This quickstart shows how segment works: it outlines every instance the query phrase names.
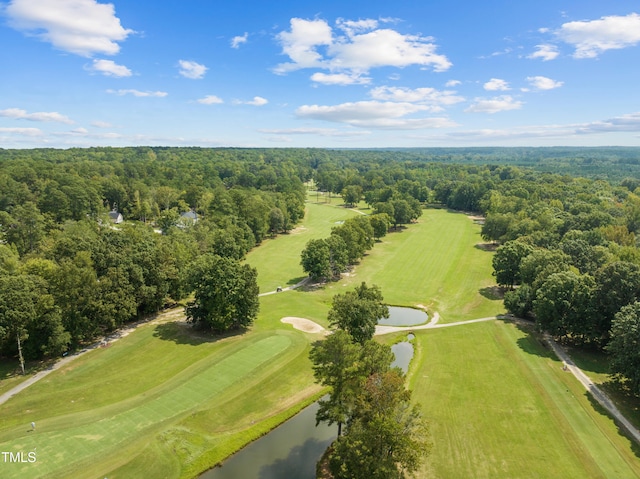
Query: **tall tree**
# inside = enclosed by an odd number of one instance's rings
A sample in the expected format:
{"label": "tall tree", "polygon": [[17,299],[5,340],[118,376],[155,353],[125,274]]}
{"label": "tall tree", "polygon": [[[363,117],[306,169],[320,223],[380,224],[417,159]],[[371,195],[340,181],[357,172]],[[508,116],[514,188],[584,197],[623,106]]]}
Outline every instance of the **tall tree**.
{"label": "tall tree", "polygon": [[189,283],[195,292],[195,299],[186,306],[186,314],[189,321],[216,332],[220,332],[247,327],[251,325],[257,316],[259,305],[257,278],[257,270],[246,264],[241,264],[236,260],[209,254],[198,258],[190,267]]}
{"label": "tall tree", "polygon": [[357,361],[359,354],[360,347],[353,343],[350,336],[346,331],[338,330],[322,341],[316,342],[312,347],[309,355],[313,365],[314,376],[317,383],[331,388],[327,399],[319,399],[319,409],[316,415],[316,424],[325,421],[330,425],[338,424],[338,435],[341,435],[342,427],[348,420],[354,401],[354,392],[355,380],[358,374]]}
{"label": "tall tree", "polygon": [[610,353],[611,360],[610,367],[613,374],[619,378],[626,378],[629,380],[631,389],[635,394],[640,394],[640,349],[637,344],[640,344],[640,302],[637,302],[623,307],[615,316],[610,333],[611,340],[605,349]]}
{"label": "tall tree", "polygon": [[380,319],[389,317],[388,307],[383,302],[382,294],[378,286],[374,285],[368,287],[364,281],[355,290],[334,296],[331,310],[328,315],[329,322],[332,326],[347,331],[355,342],[362,344],[373,337],[376,325]]}

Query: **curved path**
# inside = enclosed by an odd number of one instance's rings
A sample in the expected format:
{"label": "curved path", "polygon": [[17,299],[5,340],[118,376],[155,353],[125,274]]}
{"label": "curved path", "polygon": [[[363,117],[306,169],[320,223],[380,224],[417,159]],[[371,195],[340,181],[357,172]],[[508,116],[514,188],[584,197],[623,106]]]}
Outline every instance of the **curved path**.
{"label": "curved path", "polygon": [[105,346],[127,335],[134,330],[141,324],[163,322],[173,320],[175,316],[184,314],[181,308],[178,315],[174,309],[160,314],[146,320],[139,321],[125,328],[121,329],[85,348],[78,352],[69,355],[57,361],[46,369],[38,372],[28,379],[15,386],[1,395],[0,396],[0,406],[12,397],[51,373],[67,364],[77,358],[96,348]]}

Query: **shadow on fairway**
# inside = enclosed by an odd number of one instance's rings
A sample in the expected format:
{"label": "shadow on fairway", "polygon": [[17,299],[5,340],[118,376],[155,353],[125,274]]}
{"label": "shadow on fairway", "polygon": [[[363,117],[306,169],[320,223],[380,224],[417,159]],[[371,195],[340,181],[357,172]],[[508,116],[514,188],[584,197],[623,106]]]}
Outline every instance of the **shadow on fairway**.
{"label": "shadow on fairway", "polygon": [[242,329],[222,334],[217,334],[195,328],[191,324],[172,322],[157,325],[154,331],[153,336],[163,340],[172,341],[178,344],[186,344],[194,346],[207,343],[213,343],[223,339],[243,334],[246,330]]}
{"label": "shadow on fairway", "polygon": [[[613,420],[617,427],[617,431],[619,435],[629,440],[631,447],[633,452],[636,457],[640,458],[640,445],[633,440],[632,437],[625,428],[620,425],[612,416],[589,392],[585,391],[584,394],[585,396],[591,404],[594,410],[598,413]],[[607,394],[611,393],[604,388]],[[624,415],[629,419],[629,414]],[[616,398],[616,402],[620,401]],[[604,385],[600,385],[601,388]]]}
{"label": "shadow on fairway", "polygon": [[497,286],[488,287],[482,288],[478,290],[481,295],[486,298],[493,301],[496,300],[504,300],[504,289]]}
{"label": "shadow on fairway", "polygon": [[297,284],[307,278],[308,276],[304,275],[306,276],[302,276],[295,278],[290,279],[286,284],[289,285],[293,285]]}
{"label": "shadow on fairway", "polygon": [[506,318],[502,321],[514,323],[518,329],[526,334],[528,336],[517,339],[516,344],[525,352],[534,355],[546,358],[555,358],[555,355],[548,345],[543,341],[539,334],[534,329],[534,323],[529,321],[521,320],[514,321]]}

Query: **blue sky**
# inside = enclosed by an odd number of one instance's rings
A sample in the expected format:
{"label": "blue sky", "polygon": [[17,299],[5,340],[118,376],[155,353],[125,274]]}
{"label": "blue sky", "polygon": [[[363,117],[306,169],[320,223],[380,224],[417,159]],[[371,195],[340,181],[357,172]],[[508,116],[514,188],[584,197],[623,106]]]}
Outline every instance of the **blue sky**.
{"label": "blue sky", "polygon": [[165,146],[306,147],[364,148],[369,147],[616,145],[640,146],[640,2],[632,1],[604,2],[600,0],[476,1],[299,1],[117,0],[112,3],[93,0],[0,0],[0,148],[161,145]]}

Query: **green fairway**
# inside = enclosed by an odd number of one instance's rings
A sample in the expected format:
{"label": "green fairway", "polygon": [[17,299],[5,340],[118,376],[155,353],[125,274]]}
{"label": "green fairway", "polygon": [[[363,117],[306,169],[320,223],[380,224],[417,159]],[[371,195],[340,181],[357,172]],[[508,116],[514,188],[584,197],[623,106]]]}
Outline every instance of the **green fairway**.
{"label": "green fairway", "polygon": [[[3,464],[1,477],[93,477],[109,471],[110,464],[133,464],[112,477],[141,477],[131,470],[139,460],[169,462],[177,477],[190,465],[188,461],[173,454],[161,459],[168,451],[161,449],[176,440],[175,436],[193,431],[199,427],[216,438],[221,459],[237,448],[239,437],[246,441],[246,430],[253,422],[267,420],[261,427],[267,430],[271,427],[267,419],[283,412],[314,392],[298,385],[301,376],[305,385],[311,385],[309,366],[306,362],[307,341],[295,332],[266,332],[211,341],[192,335],[181,326],[171,323],[145,325],[108,348],[93,351],[52,374],[0,408],[3,421],[0,437],[0,450],[5,451],[37,451],[37,463]],[[188,424],[195,415],[205,418],[203,423]],[[225,407],[225,414],[210,423],[210,416],[221,416],[219,407]],[[208,445],[200,449],[201,455],[211,451],[213,447]],[[30,421],[37,422],[37,432],[30,432]],[[282,394],[289,394],[293,401],[282,401]],[[213,431],[225,430],[219,437]]]}
{"label": "green fairway", "polygon": [[340,281],[327,284],[325,288],[312,294],[320,296],[318,300],[330,304],[331,297],[347,288],[351,288],[363,281],[380,286],[386,303],[393,305],[410,306],[424,305],[431,314],[438,311],[442,323],[493,316],[504,312],[502,301],[492,294],[495,280],[492,276],[491,253],[477,246],[482,244],[479,225],[475,224],[468,216],[439,209],[426,209],[418,223],[409,225],[398,232],[391,232],[376,244],[350,274],[343,276]]}
{"label": "green fairway", "polygon": [[421,477],[528,478],[556,477],[569,478],[640,478],[640,462],[629,439],[621,436],[612,420],[594,408],[582,387],[538,341],[512,324],[496,321],[417,333],[418,354],[411,379],[415,399],[422,404],[425,416],[430,419],[434,445],[428,465],[423,469]]}
{"label": "green fairway", "polygon": [[329,237],[331,229],[346,219],[357,214],[353,210],[327,204],[307,203],[305,218],[302,225],[285,235],[281,235],[274,239],[265,240],[261,246],[256,248],[247,255],[246,262],[259,270],[258,282],[261,292],[273,291],[279,286],[286,287],[295,284],[306,277],[300,264],[301,253],[309,240]]}
{"label": "green fairway", "polygon": [[[249,332],[214,339],[198,333],[174,317],[145,324],[107,348],[100,348],[83,355],[0,406],[0,451],[37,451],[37,463],[1,464],[0,477],[94,478],[193,477],[272,428],[321,393],[314,383],[308,353],[311,343],[322,336],[302,333],[279,321],[283,316],[304,316],[326,326],[332,297],[364,281],[379,285],[388,304],[425,306],[441,314],[441,323],[490,316],[503,312],[502,302],[492,296],[491,253],[478,247],[480,227],[464,214],[426,209],[419,222],[383,238],[356,267],[339,281],[311,290],[300,289],[261,297],[259,317]],[[431,425],[434,448],[419,478],[640,477],[640,464],[627,439],[618,433],[612,421],[595,409],[577,382],[535,339],[511,324],[493,321],[441,329],[416,332],[416,355],[410,371],[411,387]],[[266,241],[248,255],[247,262],[258,269],[261,292],[293,284],[303,278],[299,255],[309,239],[326,237],[337,223],[358,213],[338,206],[335,197],[331,204],[307,203],[307,216],[301,226],[289,234]],[[37,423],[37,432],[29,432],[31,420]],[[381,339],[392,343],[400,334]]]}

